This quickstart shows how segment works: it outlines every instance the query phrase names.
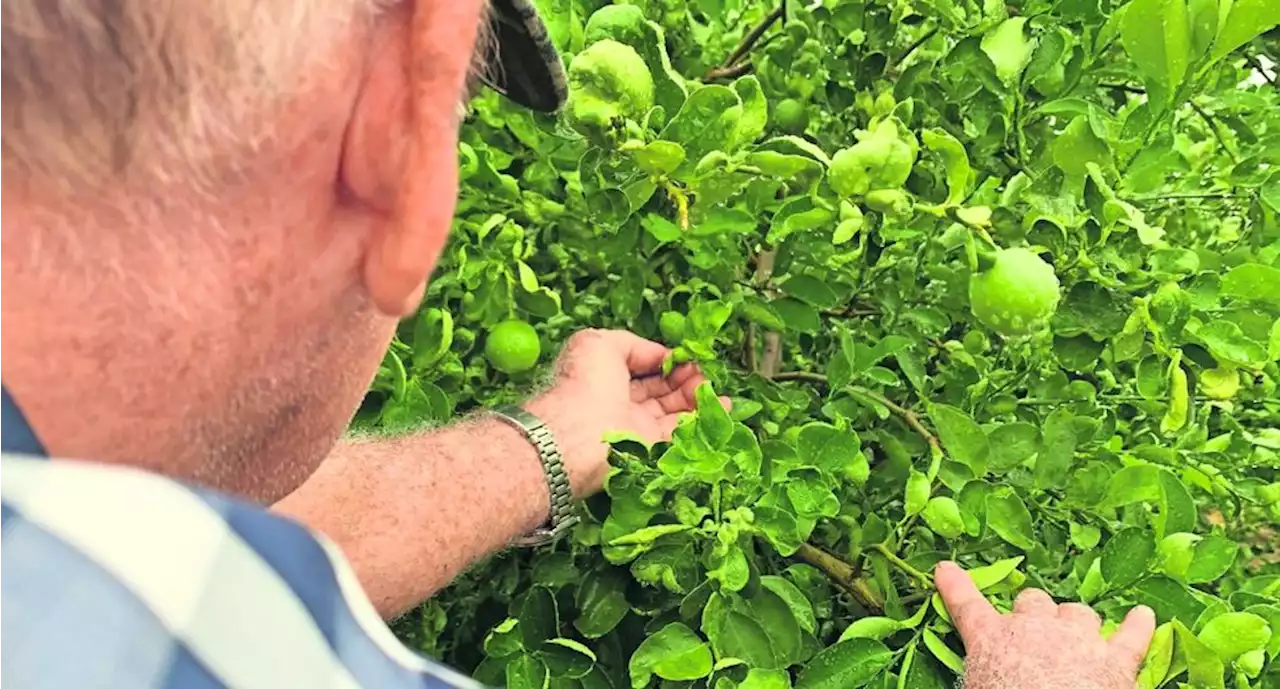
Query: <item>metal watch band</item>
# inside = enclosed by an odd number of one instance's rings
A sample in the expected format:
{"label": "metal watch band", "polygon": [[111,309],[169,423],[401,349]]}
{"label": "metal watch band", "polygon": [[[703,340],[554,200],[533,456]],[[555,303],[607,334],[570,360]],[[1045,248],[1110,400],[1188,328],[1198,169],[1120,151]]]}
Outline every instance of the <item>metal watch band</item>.
{"label": "metal watch band", "polygon": [[512,545],[519,547],[531,547],[551,543],[564,536],[578,521],[574,508],[572,491],[559,448],[550,430],[539,418],[517,406],[509,405],[492,410],[500,419],[522,431],[538,452],[550,494],[550,517],[545,525],[526,535],[512,541]]}

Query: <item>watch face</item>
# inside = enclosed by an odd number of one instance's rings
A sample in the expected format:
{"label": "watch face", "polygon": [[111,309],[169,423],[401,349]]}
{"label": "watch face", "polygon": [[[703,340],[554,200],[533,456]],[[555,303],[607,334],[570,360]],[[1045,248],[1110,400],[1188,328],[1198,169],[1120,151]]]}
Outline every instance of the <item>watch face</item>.
{"label": "watch face", "polygon": [[567,80],[562,61],[532,0],[492,0],[490,14],[496,54],[489,56],[490,73],[484,80],[485,84],[517,103],[538,111],[554,112],[563,105],[567,97]]}

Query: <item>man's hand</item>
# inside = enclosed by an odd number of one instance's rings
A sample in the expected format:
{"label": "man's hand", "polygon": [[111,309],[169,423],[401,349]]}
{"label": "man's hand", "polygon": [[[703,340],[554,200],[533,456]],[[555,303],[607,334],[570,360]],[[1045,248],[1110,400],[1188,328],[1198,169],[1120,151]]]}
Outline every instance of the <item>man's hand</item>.
{"label": "man's hand", "polygon": [[[560,445],[575,494],[581,497],[598,491],[608,470],[607,458],[608,446],[601,440],[606,432],[627,431],[651,442],[669,439],[681,414],[694,409],[694,391],[706,379],[693,364],[678,365],[667,378],[660,375],[662,362],[671,351],[663,345],[621,330],[585,330],[572,335],[558,359],[555,383],[550,390],[527,405],[529,411],[540,417],[552,431]],[[727,397],[721,401],[728,408]]]}
{"label": "man's hand", "polygon": [[936,586],[965,645],[967,651],[965,685],[969,689],[1001,689],[1019,687],[1038,687],[1045,689],[1132,689],[1156,626],[1153,611],[1144,605],[1131,610],[1118,630],[1107,640],[1100,635],[1101,620],[1089,606],[1077,603],[1058,604],[1040,589],[1026,589],[1016,598],[1012,615],[1001,615],[980,592],[966,573],[952,562],[942,562],[935,571]]}

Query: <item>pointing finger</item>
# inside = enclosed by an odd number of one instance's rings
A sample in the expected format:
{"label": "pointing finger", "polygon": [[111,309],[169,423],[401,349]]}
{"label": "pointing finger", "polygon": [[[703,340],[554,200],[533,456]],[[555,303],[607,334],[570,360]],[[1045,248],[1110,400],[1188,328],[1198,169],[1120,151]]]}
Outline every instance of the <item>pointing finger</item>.
{"label": "pointing finger", "polygon": [[973,644],[981,634],[984,627],[999,619],[999,614],[981,593],[967,573],[954,563],[947,561],[939,563],[935,571],[935,581],[938,591],[956,627],[967,646]]}
{"label": "pointing finger", "polygon": [[1127,672],[1136,673],[1145,657],[1156,627],[1156,620],[1153,610],[1142,604],[1130,610],[1119,628],[1108,640],[1110,647],[1117,653],[1119,661]]}

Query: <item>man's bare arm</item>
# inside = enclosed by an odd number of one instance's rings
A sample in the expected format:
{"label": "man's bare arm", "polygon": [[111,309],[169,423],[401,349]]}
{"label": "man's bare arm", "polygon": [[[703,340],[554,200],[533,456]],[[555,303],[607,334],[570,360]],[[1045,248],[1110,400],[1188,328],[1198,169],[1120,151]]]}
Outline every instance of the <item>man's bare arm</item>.
{"label": "man's bare arm", "polygon": [[548,516],[548,492],[536,451],[518,430],[493,418],[478,418],[449,428],[397,438],[367,438],[342,442],[303,486],[275,506],[277,511],[292,516],[337,542],[352,564],[369,597],[383,616],[397,615],[445,586],[470,564],[504,547],[511,538],[537,527]]}
{"label": "man's bare arm", "polygon": [[[350,560],[369,597],[384,616],[392,617],[435,593],[468,566],[546,521],[550,498],[537,452],[520,431],[495,418],[479,417],[456,426],[396,439],[368,439],[343,442],[304,485],[274,507],[336,541]],[[692,364],[678,367],[667,377],[658,376],[667,348],[626,332],[591,330],[573,336],[558,361],[558,375],[552,389],[525,406],[548,426],[559,443],[575,495],[582,497],[598,490],[608,469],[607,448],[601,439],[608,430],[626,430],[652,441],[669,438],[680,414],[693,408],[695,388],[705,380]]]}

